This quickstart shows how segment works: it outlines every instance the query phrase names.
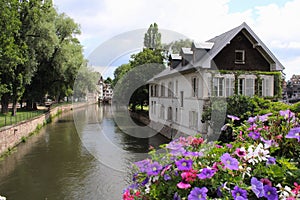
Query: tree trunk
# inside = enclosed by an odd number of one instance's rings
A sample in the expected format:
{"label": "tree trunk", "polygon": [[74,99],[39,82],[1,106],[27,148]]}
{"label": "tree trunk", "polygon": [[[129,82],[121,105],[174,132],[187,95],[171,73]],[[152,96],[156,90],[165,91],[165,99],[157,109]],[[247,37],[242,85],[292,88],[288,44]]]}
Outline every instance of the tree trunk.
{"label": "tree trunk", "polygon": [[17,108],[17,101],[15,98],[12,103],[13,103],[12,108],[11,116],[12,114],[12,116],[16,116]]}
{"label": "tree trunk", "polygon": [[1,100],[1,113],[5,114],[9,112],[8,106],[9,104],[9,99],[8,94],[3,94]]}
{"label": "tree trunk", "polygon": [[32,101],[30,100],[26,100],[26,109],[28,110],[32,110],[33,106],[32,105]]}

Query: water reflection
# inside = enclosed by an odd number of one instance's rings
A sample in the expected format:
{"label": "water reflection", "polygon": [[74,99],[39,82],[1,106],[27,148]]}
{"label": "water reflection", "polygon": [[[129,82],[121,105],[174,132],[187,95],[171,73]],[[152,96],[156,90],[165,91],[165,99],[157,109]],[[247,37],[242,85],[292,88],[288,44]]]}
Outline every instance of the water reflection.
{"label": "water reflection", "polygon": [[[132,162],[143,158],[148,149],[149,145],[156,146],[167,140],[158,135],[150,139],[134,138],[122,133],[114,123],[109,107],[93,105],[85,108],[76,110],[60,117],[54,122],[43,128],[39,134],[28,139],[27,142],[18,146],[17,152],[0,162],[0,193],[10,199],[16,200],[21,199],[104,199],[112,200],[120,199],[123,188],[127,186],[130,181],[131,173],[130,167]],[[76,128],[73,120],[74,118],[76,123]]]}

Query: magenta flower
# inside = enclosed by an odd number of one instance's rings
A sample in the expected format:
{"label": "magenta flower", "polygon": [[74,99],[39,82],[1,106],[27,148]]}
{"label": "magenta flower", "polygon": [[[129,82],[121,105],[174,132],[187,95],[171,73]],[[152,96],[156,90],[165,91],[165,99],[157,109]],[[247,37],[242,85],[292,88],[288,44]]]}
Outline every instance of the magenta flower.
{"label": "magenta flower", "polygon": [[196,187],[190,192],[190,194],[188,196],[188,200],[206,200],[208,189],[205,187],[200,188]]}
{"label": "magenta flower", "polygon": [[238,170],[239,168],[238,164],[239,166],[238,160],[232,157],[231,157],[229,153],[226,153],[221,156],[221,161],[224,165],[227,168],[231,170]]}
{"label": "magenta flower", "polygon": [[203,168],[205,169],[202,169],[200,174],[197,175],[199,179],[205,179],[212,178],[214,175],[216,171],[216,170],[211,169],[207,168]]}
{"label": "magenta flower", "polygon": [[297,127],[290,129],[289,133],[286,135],[286,138],[294,138],[298,140],[299,143],[300,141],[300,127]]}
{"label": "magenta flower", "polygon": [[237,120],[236,121],[240,120],[241,119],[237,117],[232,115],[227,115],[227,117],[231,119],[233,121]]}
{"label": "magenta flower", "polygon": [[179,170],[185,171],[190,170],[192,169],[193,161],[191,159],[187,160],[183,158],[182,159],[175,162],[176,165]]}
{"label": "magenta flower", "polygon": [[266,200],[278,200],[278,196],[277,191],[275,187],[270,187],[269,185],[265,185],[264,188],[264,197],[268,199]]}
{"label": "magenta flower", "polygon": [[263,187],[263,183],[256,178],[254,177],[252,177],[251,180],[251,189],[255,194],[257,197],[258,198],[262,197],[264,193]]}
{"label": "magenta flower", "polygon": [[238,157],[242,157],[246,156],[246,152],[245,148],[241,147],[243,148],[237,148],[235,152],[235,153]]}
{"label": "magenta flower", "polygon": [[234,188],[235,189],[231,191],[232,195],[234,199],[235,200],[239,198],[237,197],[243,197],[241,198],[247,199],[247,191],[238,187],[239,186],[235,186]]}
{"label": "magenta flower", "polygon": [[181,181],[181,182],[177,184],[177,187],[181,189],[187,189],[191,187],[192,186],[188,183],[184,181]]}

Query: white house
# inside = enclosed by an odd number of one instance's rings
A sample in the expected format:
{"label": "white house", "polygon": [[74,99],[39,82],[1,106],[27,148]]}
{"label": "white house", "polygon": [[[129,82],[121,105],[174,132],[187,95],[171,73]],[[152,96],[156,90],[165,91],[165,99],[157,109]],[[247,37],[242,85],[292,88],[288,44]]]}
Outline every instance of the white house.
{"label": "white house", "polygon": [[250,28],[245,22],[239,26],[205,42],[193,43],[191,47],[186,48],[182,48],[180,54],[172,54],[169,58],[169,67],[149,81],[149,115],[151,120],[190,135],[201,133],[205,134],[210,133],[210,128],[208,123],[202,123],[201,120],[202,113],[211,97],[227,97],[236,94],[241,94],[250,96],[257,95],[267,97],[273,97],[279,94],[278,74],[285,68]]}

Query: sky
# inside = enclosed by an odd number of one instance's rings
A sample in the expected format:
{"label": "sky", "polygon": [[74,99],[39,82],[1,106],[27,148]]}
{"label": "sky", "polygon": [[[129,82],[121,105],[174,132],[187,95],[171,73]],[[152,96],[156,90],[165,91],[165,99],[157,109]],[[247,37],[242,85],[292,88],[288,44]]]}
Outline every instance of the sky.
{"label": "sky", "polygon": [[[173,39],[187,38],[197,41],[205,41],[246,22],[251,28],[273,53],[285,67],[286,79],[290,79],[293,74],[300,74],[300,19],[300,0],[190,0],[170,0],[166,1],[158,0],[91,0],[84,1],[80,0],[54,0],[54,4],[60,13],[64,12],[80,25],[82,34],[78,37],[84,48],[85,57],[89,60],[93,60],[96,56],[103,62],[91,64],[93,66],[98,66],[100,70],[104,70],[104,76],[109,76],[113,78],[112,74],[115,67],[127,62],[131,53],[136,52],[143,46],[143,34],[150,24],[156,22],[162,32],[162,42],[168,42]],[[107,54],[109,58],[104,58],[103,54]],[[125,47],[120,47],[122,43]]]}

